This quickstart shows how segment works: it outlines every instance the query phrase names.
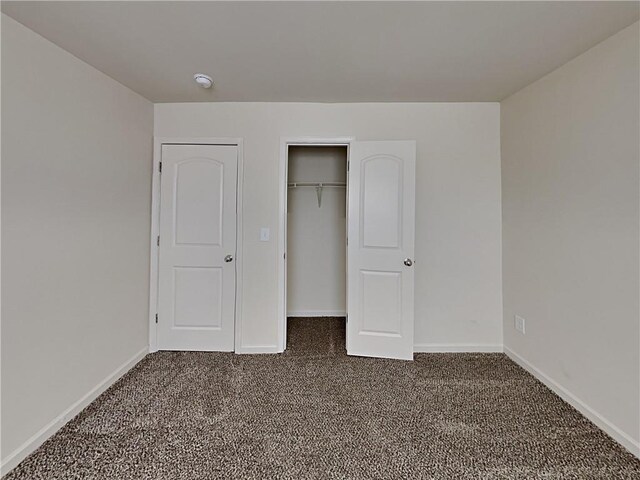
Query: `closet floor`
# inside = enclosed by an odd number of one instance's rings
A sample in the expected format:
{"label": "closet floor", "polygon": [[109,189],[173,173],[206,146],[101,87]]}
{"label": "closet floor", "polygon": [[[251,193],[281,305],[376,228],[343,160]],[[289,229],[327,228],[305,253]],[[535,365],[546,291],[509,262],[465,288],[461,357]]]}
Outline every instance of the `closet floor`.
{"label": "closet floor", "polygon": [[31,479],[396,479],[418,478],[431,479],[640,479],[640,462],[503,354],[417,354],[413,362],[347,357],[344,350],[344,319],[295,319],[289,319],[289,349],[283,355],[236,355],[228,353],[152,353],[7,476],[6,480]]}

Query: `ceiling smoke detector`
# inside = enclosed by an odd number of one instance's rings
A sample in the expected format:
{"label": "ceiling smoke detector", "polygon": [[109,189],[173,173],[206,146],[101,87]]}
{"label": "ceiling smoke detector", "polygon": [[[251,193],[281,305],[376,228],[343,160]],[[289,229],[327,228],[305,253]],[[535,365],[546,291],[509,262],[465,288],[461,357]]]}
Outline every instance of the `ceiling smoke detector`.
{"label": "ceiling smoke detector", "polygon": [[213,81],[211,77],[207,75],[199,73],[195,73],[194,78],[195,82],[201,87],[207,89],[212,87],[213,85]]}

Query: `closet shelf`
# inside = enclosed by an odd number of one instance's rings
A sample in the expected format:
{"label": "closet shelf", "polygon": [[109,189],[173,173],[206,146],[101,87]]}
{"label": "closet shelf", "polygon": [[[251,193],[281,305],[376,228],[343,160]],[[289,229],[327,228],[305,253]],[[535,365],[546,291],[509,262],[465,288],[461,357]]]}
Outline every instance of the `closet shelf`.
{"label": "closet shelf", "polygon": [[289,188],[308,187],[315,187],[317,196],[318,206],[320,209],[322,200],[322,194],[323,188],[327,187],[346,188],[346,183],[342,182],[292,182],[287,184]]}

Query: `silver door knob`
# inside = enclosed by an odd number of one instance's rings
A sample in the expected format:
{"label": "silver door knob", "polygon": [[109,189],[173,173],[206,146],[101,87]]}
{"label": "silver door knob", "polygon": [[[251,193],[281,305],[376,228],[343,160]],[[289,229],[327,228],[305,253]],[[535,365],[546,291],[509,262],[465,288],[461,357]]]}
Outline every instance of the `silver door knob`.
{"label": "silver door knob", "polygon": [[413,265],[413,261],[409,258],[406,258],[404,261],[404,265],[409,266],[407,267],[411,267]]}
{"label": "silver door knob", "polygon": [[224,257],[224,261],[228,263],[232,261],[233,261],[233,257],[232,255],[228,255]]}

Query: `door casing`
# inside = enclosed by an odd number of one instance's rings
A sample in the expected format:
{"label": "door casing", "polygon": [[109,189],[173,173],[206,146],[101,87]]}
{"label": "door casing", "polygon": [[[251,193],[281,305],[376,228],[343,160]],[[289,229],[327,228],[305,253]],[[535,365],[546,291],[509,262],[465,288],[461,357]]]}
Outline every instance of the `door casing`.
{"label": "door casing", "polygon": [[227,145],[236,146],[238,150],[238,163],[236,197],[236,249],[235,253],[236,271],[236,284],[234,334],[234,353],[242,353],[241,331],[242,321],[242,263],[243,259],[242,250],[242,214],[243,154],[243,138],[215,137],[154,137],[152,188],[151,234],[150,241],[150,283],[149,306],[149,351],[154,352],[158,350],[156,315],[158,306],[159,250],[158,244],[160,211],[160,163],[162,155],[162,145],[166,144],[177,145]]}
{"label": "door casing", "polygon": [[287,234],[287,204],[288,192],[287,188],[288,174],[288,154],[290,146],[303,146],[316,147],[338,146],[347,147],[347,163],[349,159],[349,151],[351,143],[355,141],[354,137],[281,137],[280,146],[279,187],[279,205],[278,254],[278,303],[277,307],[278,325],[278,353],[282,353],[286,348],[287,305],[286,270],[286,263],[285,258]]}

